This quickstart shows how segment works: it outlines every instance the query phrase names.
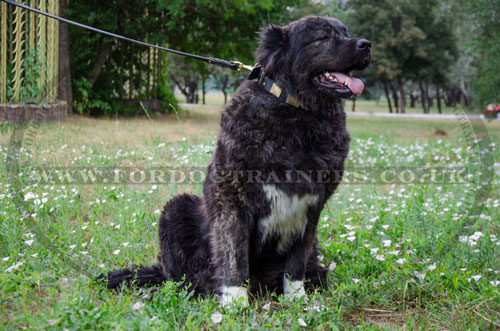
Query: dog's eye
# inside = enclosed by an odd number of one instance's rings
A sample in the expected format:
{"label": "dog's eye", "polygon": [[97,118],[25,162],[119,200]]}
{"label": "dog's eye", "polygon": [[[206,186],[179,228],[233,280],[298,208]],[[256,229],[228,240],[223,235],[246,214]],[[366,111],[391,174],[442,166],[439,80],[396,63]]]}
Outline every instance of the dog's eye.
{"label": "dog's eye", "polygon": [[324,41],[330,39],[330,36],[326,35],[322,37],[315,40],[316,41]]}

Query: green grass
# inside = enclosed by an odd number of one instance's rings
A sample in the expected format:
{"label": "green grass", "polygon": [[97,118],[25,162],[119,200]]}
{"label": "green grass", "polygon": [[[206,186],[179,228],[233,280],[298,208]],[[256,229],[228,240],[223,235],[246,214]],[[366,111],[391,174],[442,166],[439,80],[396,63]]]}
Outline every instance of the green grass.
{"label": "green grass", "polygon": [[[72,117],[67,123],[41,126],[25,131],[21,147],[14,145],[13,135],[22,131],[0,127],[0,155],[3,165],[0,169],[0,322],[6,329],[206,329],[353,329],[359,326],[367,330],[434,329],[496,329],[500,324],[500,271],[500,165],[500,123],[485,123],[490,141],[479,150],[472,148],[458,122],[391,119],[349,118],[348,124],[352,140],[347,166],[367,168],[380,167],[454,166],[469,165],[472,175],[464,185],[369,185],[342,184],[323,212],[318,232],[323,251],[323,263],[331,268],[327,292],[311,294],[308,302],[289,302],[281,297],[269,296],[253,300],[250,307],[224,311],[212,298],[194,298],[190,292],[175,292],[175,284],[169,283],[153,294],[146,290],[107,291],[94,283],[94,277],[101,272],[138,264],[152,264],[158,251],[157,232],[158,213],[166,201],[179,192],[201,193],[201,185],[75,185],[37,184],[28,179],[33,166],[102,167],[182,167],[207,165],[211,157],[218,128],[218,108],[208,107],[181,114],[179,120],[173,115],[144,119],[91,119]],[[479,156],[496,158],[495,176],[477,181],[480,175]],[[487,196],[479,203],[472,198],[489,184],[494,184]],[[9,157],[19,158],[18,169],[7,166]],[[469,218],[471,207],[482,207],[474,218]],[[222,314],[222,321],[216,322],[217,311]]]}

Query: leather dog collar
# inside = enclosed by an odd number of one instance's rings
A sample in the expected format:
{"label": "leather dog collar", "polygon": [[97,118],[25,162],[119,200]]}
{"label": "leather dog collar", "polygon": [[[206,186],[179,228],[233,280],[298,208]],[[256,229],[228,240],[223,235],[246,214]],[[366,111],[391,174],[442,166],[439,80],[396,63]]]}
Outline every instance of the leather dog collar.
{"label": "leather dog collar", "polygon": [[282,101],[294,107],[299,108],[299,104],[297,99],[289,94],[280,87],[271,79],[266,77],[262,77],[259,81],[259,84],[264,87],[264,89],[272,94]]}
{"label": "leather dog collar", "polygon": [[249,80],[258,79],[259,85],[263,86],[265,90],[276,96],[279,100],[284,102],[296,108],[299,108],[299,103],[297,99],[285,91],[279,86],[271,79],[265,76],[264,72],[260,65],[256,64],[252,70],[248,77]]}

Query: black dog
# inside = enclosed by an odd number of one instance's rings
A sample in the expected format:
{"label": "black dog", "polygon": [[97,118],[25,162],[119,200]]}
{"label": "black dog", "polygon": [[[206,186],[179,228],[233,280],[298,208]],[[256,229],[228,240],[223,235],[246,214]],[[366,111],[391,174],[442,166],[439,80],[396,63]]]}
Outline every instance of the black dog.
{"label": "black dog", "polygon": [[364,87],[361,81],[348,75],[353,70],[362,70],[368,65],[371,55],[369,41],[350,37],[344,25],[336,19],[321,17],[306,17],[283,27],[271,26],[263,31],[256,57],[262,68],[257,80],[246,80],[222,113],[221,127],[214,156],[208,168],[208,175],[204,185],[204,198],[186,194],[176,196],[165,205],[159,224],[160,255],[156,266],[112,272],[107,275],[107,287],[114,288],[124,281],[145,285],[161,284],[164,280],[185,281],[199,294],[218,293],[224,305],[241,298],[247,304],[247,283],[251,292],[274,291],[293,298],[305,295],[305,289],[326,285],[327,270],[319,263],[317,256],[319,247],[316,237],[316,230],[321,210],[338,185],[342,175],[350,140],[340,99],[361,93]]}

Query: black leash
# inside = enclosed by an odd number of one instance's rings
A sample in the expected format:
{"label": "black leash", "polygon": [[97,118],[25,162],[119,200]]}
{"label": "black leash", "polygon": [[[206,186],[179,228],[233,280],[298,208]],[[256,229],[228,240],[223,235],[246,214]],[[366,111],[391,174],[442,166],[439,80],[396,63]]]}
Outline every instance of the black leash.
{"label": "black leash", "polygon": [[56,20],[102,34],[115,38],[124,40],[144,46],[153,48],[179,55],[191,58],[208,63],[217,65],[226,68],[239,71],[244,69],[252,71],[253,67],[244,64],[238,61],[229,61],[211,57],[207,57],[196,55],[151,44],[126,37],[89,26],[39,10],[17,2],[13,0],[0,0],[7,3],[41,15],[43,15]]}

